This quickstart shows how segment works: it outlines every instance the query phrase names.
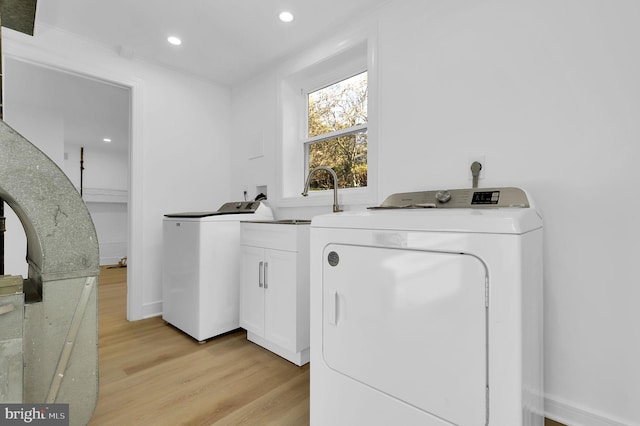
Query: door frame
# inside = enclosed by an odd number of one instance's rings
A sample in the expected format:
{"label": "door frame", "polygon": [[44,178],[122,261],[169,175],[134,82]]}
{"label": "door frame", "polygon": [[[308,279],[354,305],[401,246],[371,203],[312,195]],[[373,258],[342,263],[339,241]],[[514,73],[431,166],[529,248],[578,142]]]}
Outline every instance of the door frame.
{"label": "door frame", "polygon": [[[59,56],[26,46],[24,50],[20,48],[22,44],[19,40],[3,35],[3,41],[11,41],[3,48],[5,57],[61,72],[124,87],[130,90],[129,156],[128,226],[127,299],[127,320],[143,319],[144,315],[143,308],[143,281],[142,277],[143,263],[142,238],[142,195],[143,177],[142,173],[144,142],[142,129],[143,105],[143,82],[139,79],[126,75],[96,67],[84,62],[64,60]],[[18,42],[18,46],[14,46],[14,42]]]}

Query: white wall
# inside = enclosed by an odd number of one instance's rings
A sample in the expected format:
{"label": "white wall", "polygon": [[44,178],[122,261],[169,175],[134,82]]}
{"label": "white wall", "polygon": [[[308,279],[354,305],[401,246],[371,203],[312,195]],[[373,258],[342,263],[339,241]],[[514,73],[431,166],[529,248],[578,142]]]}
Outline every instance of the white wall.
{"label": "white wall", "polygon": [[162,219],[164,213],[178,211],[213,210],[229,199],[230,177],[229,154],[230,90],[206,81],[138,61],[121,58],[113,50],[86,40],[36,23],[36,36],[31,37],[3,28],[3,54],[98,78],[132,88],[132,123],[130,208],[130,250],[128,262],[128,319],[136,319],[161,314],[161,275]]}
{"label": "white wall", "polygon": [[[60,113],[52,109],[36,108],[22,104],[14,104],[4,111],[4,120],[26,138],[33,142],[38,148],[58,165],[63,164],[64,152],[64,126]],[[4,100],[5,102],[9,101],[5,93]]]}
{"label": "white wall", "polygon": [[[100,254],[100,265],[113,265],[128,257],[128,210],[127,206],[129,182],[129,158],[128,151],[116,151],[105,148],[97,148],[90,146],[84,148],[84,170],[82,178],[83,196],[95,226],[99,244]],[[80,145],[65,143],[65,158],[63,170],[79,191],[80,185]]]}
{"label": "white wall", "polygon": [[[5,91],[4,121],[11,125],[18,132],[28,139],[57,164],[62,164],[64,155],[64,130],[61,118],[57,112],[50,109],[34,108],[21,104],[13,104],[11,108],[6,107],[7,97]],[[27,277],[28,273],[28,266],[26,262],[26,254],[27,250],[26,235],[18,217],[9,206],[5,204],[4,214],[6,218],[5,247],[5,274]]]}
{"label": "white wall", "polygon": [[114,265],[119,263],[123,258],[128,257],[128,249],[127,245],[128,237],[128,213],[127,204],[123,202],[85,202],[89,211],[95,227],[99,243],[100,265]]}
{"label": "white wall", "polygon": [[[121,191],[127,191],[129,186],[129,158],[128,151],[117,151],[84,146],[84,170],[82,178],[83,188],[120,190]],[[64,171],[76,188],[80,189],[80,153],[82,146],[77,144],[71,144],[67,142],[64,147],[65,155],[65,161],[61,166]]]}
{"label": "white wall", "polygon": [[232,100],[232,112],[231,121],[233,137],[231,147],[233,165],[231,169],[231,191],[233,199],[242,199],[243,191],[247,189],[248,195],[252,200],[257,194],[256,186],[267,186],[267,195],[270,201],[277,190],[276,186],[279,170],[276,166],[277,138],[277,130],[275,126],[278,117],[275,105],[275,94],[276,88],[275,77],[271,75],[260,76],[258,80],[249,82],[242,87],[234,88]]}
{"label": "white wall", "polygon": [[[394,192],[470,186],[469,171],[470,158],[485,156],[485,174],[480,186],[519,186],[529,190],[545,218],[545,384],[547,416],[569,424],[599,425],[610,424],[640,425],[640,308],[640,289],[635,264],[640,258],[640,200],[635,189],[640,178],[637,162],[640,157],[640,29],[640,3],[634,0],[599,1],[547,0],[532,2],[495,1],[395,0],[374,16],[379,26],[380,95],[379,200]],[[233,193],[256,182],[277,185],[277,123],[271,119],[277,106],[275,68],[233,91],[233,170]],[[258,130],[266,134],[265,157],[255,160],[246,159],[248,136]],[[277,209],[280,217],[313,216],[319,208]]]}

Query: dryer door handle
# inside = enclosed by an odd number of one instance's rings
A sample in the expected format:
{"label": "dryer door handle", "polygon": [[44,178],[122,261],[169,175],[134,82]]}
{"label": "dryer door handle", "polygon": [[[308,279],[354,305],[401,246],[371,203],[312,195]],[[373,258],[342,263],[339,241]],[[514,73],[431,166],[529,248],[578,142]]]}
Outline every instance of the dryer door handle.
{"label": "dryer door handle", "polygon": [[328,317],[328,321],[330,325],[337,326],[338,320],[338,312],[339,304],[338,306],[339,296],[337,290],[330,290],[328,293],[327,304],[327,308],[326,312]]}

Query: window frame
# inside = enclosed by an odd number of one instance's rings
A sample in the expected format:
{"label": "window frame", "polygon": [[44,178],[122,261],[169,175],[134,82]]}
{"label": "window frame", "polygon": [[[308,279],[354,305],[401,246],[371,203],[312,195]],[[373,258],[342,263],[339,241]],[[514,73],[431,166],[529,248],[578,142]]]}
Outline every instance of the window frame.
{"label": "window frame", "polygon": [[[338,191],[340,205],[359,205],[377,203],[378,147],[377,120],[378,89],[377,54],[377,31],[371,27],[352,33],[347,39],[343,38],[337,43],[329,41],[326,45],[320,46],[295,62],[278,77],[279,89],[278,111],[280,115],[279,120],[278,137],[280,141],[278,154],[279,180],[277,199],[278,205],[284,207],[315,206],[330,204],[333,196],[333,191],[311,191],[308,197],[302,197],[301,193],[308,174],[308,160],[307,143],[332,138],[331,133],[308,138],[308,94],[366,71],[368,91],[366,128],[367,134],[367,187],[343,188]],[[347,131],[353,132],[354,126]]]}

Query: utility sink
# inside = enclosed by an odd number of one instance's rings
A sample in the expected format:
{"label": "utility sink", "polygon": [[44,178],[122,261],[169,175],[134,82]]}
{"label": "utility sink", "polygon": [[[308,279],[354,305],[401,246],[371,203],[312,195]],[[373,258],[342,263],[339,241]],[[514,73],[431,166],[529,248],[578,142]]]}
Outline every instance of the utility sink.
{"label": "utility sink", "polygon": [[310,224],[312,220],[300,219],[284,219],[282,220],[275,220],[274,223],[279,224],[286,224],[301,225]]}
{"label": "utility sink", "polygon": [[280,220],[276,220],[258,221],[251,221],[249,222],[256,223],[279,224],[290,225],[307,225],[311,223],[311,220],[303,219],[284,219]]}

